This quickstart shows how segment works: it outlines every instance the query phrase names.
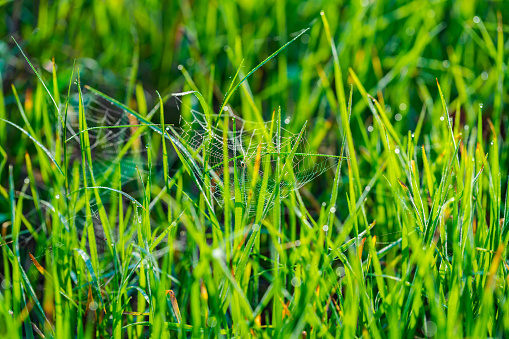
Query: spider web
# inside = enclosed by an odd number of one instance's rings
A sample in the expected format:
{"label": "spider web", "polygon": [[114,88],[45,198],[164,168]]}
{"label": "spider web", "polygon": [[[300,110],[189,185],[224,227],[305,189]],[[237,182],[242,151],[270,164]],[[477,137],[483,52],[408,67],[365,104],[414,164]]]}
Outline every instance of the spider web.
{"label": "spider web", "polygon": [[[143,132],[137,130],[141,127],[137,119],[126,111],[119,109],[107,101],[88,92],[84,92],[82,96],[90,143],[90,147],[93,159],[92,164],[94,173],[102,173],[110,170],[120,162],[122,182],[127,183],[138,178],[137,168],[141,173],[146,173],[146,166],[145,155],[147,150],[142,144],[142,140],[147,134],[145,126]],[[68,152],[74,156],[81,157],[80,149],[79,126],[78,108],[79,100],[77,94],[69,99],[67,130],[68,138],[72,136],[68,143]],[[125,146],[131,140],[131,147]]]}
{"label": "spider web", "polygon": [[[190,119],[180,118],[180,127],[170,129],[173,136],[181,141],[195,161],[196,166],[190,166],[196,177],[219,205],[224,205],[224,175],[227,170],[229,174],[229,188],[231,199],[235,200],[235,180],[240,190],[240,200],[248,215],[254,214],[260,205],[266,210],[270,209],[274,201],[274,191],[279,182],[281,199],[286,198],[292,191],[300,188],[338,164],[339,157],[312,153],[304,132],[300,138],[298,133],[294,133],[282,127],[278,130],[278,120],[256,122],[245,120],[226,110],[223,115],[212,114],[206,115],[190,108]],[[228,116],[228,128],[225,139],[223,134],[224,116]],[[280,162],[280,176],[276,174],[278,157]],[[225,160],[225,147],[229,157]],[[238,173],[235,179],[235,169]],[[179,97],[174,97],[180,101]]]}

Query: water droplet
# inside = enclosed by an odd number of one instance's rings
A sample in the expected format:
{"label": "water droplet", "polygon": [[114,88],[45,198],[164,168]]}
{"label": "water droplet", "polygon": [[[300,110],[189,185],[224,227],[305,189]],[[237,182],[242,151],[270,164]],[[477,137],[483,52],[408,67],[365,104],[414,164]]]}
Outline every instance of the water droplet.
{"label": "water droplet", "polygon": [[183,65],[180,64],[177,66],[178,70],[182,70],[183,69]]}
{"label": "water droplet", "polygon": [[93,301],[89,304],[89,309],[93,311],[95,311],[98,309],[98,305],[99,306],[97,302]]}
{"label": "water droplet", "polygon": [[30,182],[29,178],[25,178],[24,181],[25,184],[28,184]]}
{"label": "water droplet", "polygon": [[166,127],[166,131],[169,131],[170,129],[170,127]]}
{"label": "water droplet", "polygon": [[402,115],[398,113],[395,115],[395,120],[398,121],[402,120]]}
{"label": "water droplet", "polygon": [[480,18],[478,16],[474,16],[473,21],[478,24],[480,22]]}
{"label": "water droplet", "polygon": [[437,325],[432,321],[427,321],[424,325],[422,329],[422,331],[425,335],[427,337],[432,337],[436,334],[437,330]]}
{"label": "water droplet", "polygon": [[409,36],[413,36],[415,33],[415,28],[411,27],[408,27],[406,30],[406,34]]}
{"label": "water droplet", "polygon": [[321,15],[323,16],[324,15],[324,11],[321,11],[320,14]]}
{"label": "water droplet", "polygon": [[295,246],[297,247],[301,245],[301,241],[300,240],[296,240],[295,242]]}
{"label": "water droplet", "polygon": [[222,258],[224,253],[223,252],[220,248],[217,248],[212,251],[212,256],[217,259],[218,259]]}
{"label": "water droplet", "polygon": [[368,184],[365,188],[365,190],[369,192],[371,189],[371,188]]}
{"label": "water droplet", "polygon": [[446,120],[445,119],[444,116],[441,116],[440,119],[442,121]]}
{"label": "water droplet", "polygon": [[400,149],[398,148],[396,148],[395,151],[396,154],[399,154],[400,153]]}
{"label": "water droplet", "polygon": [[414,138],[416,136],[412,133],[411,137]]}
{"label": "water droplet", "polygon": [[341,277],[345,275],[345,269],[342,267],[337,267],[336,272],[337,275]]}
{"label": "water droplet", "polygon": [[490,145],[494,145],[494,143],[495,142],[491,141]]}
{"label": "water droplet", "polygon": [[146,144],[145,147],[146,148],[148,149],[149,148],[149,144]]}
{"label": "water droplet", "polygon": [[400,103],[399,108],[399,109],[403,111],[406,110],[407,106],[405,103]]}
{"label": "water droplet", "polygon": [[488,80],[489,76],[488,72],[487,71],[483,71],[481,74],[481,78],[485,81]]}
{"label": "water droplet", "polygon": [[322,205],[324,207],[327,205],[325,204],[327,203],[323,202]]}
{"label": "water droplet", "polygon": [[360,3],[362,7],[367,7],[369,4],[369,0],[361,0],[361,3]]}
{"label": "water droplet", "polygon": [[327,232],[329,229],[328,225],[324,225],[322,228],[324,232]]}
{"label": "water droplet", "polygon": [[372,125],[368,126],[367,130],[369,131],[367,132],[373,132],[374,129]]}
{"label": "water droplet", "polygon": [[479,106],[480,109],[484,108],[483,107],[483,103],[480,103]]}
{"label": "water droplet", "polygon": [[434,11],[430,9],[428,12],[428,16],[429,18],[433,18],[435,17],[435,13]]}
{"label": "water droplet", "polygon": [[252,229],[254,232],[258,231],[260,228],[259,224],[253,224]]}
{"label": "water droplet", "polygon": [[300,286],[302,282],[300,278],[296,277],[294,277],[293,279],[292,277],[291,283],[294,287],[298,287]]}
{"label": "water droplet", "polygon": [[450,64],[451,63],[447,60],[444,60],[442,64],[444,68],[449,68]]}
{"label": "water droplet", "polygon": [[57,201],[60,197],[60,196],[58,193],[55,197],[56,200],[57,198]]}
{"label": "water droplet", "polygon": [[335,207],[331,207],[330,210],[331,213],[335,213],[336,212],[336,208]]}
{"label": "water droplet", "polygon": [[465,131],[468,131],[469,130],[469,126],[467,125],[465,125],[464,128]]}
{"label": "water droplet", "polygon": [[226,111],[224,112],[228,111],[228,107],[226,105],[223,109],[223,111]]}
{"label": "water droplet", "polygon": [[285,124],[289,124],[290,122],[290,118],[287,118],[284,120]]}
{"label": "water droplet", "polygon": [[217,321],[215,317],[211,317],[207,319],[207,325],[212,328],[216,326],[217,325]]}
{"label": "water droplet", "polygon": [[1,285],[3,289],[7,289],[11,287],[9,286],[11,286],[9,281],[7,280],[3,280],[1,284]]}

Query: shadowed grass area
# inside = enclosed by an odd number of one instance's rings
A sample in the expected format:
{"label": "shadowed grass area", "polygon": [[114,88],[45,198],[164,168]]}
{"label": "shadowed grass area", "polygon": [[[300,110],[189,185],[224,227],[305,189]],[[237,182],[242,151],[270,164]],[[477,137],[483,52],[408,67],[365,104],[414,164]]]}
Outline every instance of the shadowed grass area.
{"label": "shadowed grass area", "polygon": [[504,337],[509,335],[508,271],[507,248],[509,237],[509,155],[507,102],[508,8],[503,2],[355,1],[212,1],[0,1],[0,313],[0,336],[16,338],[94,338],[229,337],[297,338]]}

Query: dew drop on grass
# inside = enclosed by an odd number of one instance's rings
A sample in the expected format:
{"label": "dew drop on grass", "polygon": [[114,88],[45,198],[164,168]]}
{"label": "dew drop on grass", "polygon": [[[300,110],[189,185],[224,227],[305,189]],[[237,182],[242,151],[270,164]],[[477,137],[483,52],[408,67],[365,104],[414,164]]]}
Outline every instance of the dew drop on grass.
{"label": "dew drop on grass", "polygon": [[400,149],[398,148],[396,148],[395,151],[396,154],[399,154],[400,153]]}
{"label": "dew drop on grass", "polygon": [[10,287],[10,282],[7,280],[3,280],[1,284],[2,288],[5,289],[9,289]]}
{"label": "dew drop on grass", "polygon": [[484,108],[483,107],[483,103],[480,103],[479,106],[480,109]]}
{"label": "dew drop on grass", "polygon": [[324,11],[321,11],[320,14],[321,15],[323,16],[324,15]]}
{"label": "dew drop on grass", "polygon": [[327,203],[323,202],[322,205],[324,207],[327,205],[325,204]]}
{"label": "dew drop on grass", "polygon": [[494,143],[495,142],[491,141],[490,145],[494,145]]}
{"label": "dew drop on grass", "polygon": [[365,190],[369,192],[371,189],[371,188],[368,184],[365,188]]}
{"label": "dew drop on grass", "polygon": [[169,131],[171,129],[168,127],[166,127],[166,131]]}
{"label": "dew drop on grass", "polygon": [[367,132],[373,132],[374,129],[372,125],[368,126],[367,130],[369,131]]}
{"label": "dew drop on grass", "polygon": [[467,125],[465,125],[464,128],[465,131],[468,131],[469,130],[469,126]]}
{"label": "dew drop on grass", "polygon": [[217,321],[215,317],[211,317],[207,319],[207,325],[212,328],[216,326],[217,325]]}
{"label": "dew drop on grass", "polygon": [[212,251],[212,256],[217,259],[219,259],[223,258],[223,251],[219,248],[217,248]]}
{"label": "dew drop on grass", "polygon": [[398,113],[395,115],[395,120],[397,121],[401,121],[402,119],[402,115]]}
{"label": "dew drop on grass", "polygon": [[340,277],[344,276],[345,275],[345,271],[343,267],[338,267],[336,270],[336,274]]}
{"label": "dew drop on grass", "polygon": [[399,109],[403,111],[406,110],[407,106],[405,103],[401,103],[399,106]]}
{"label": "dew drop on grass", "polygon": [[444,116],[441,116],[440,119],[442,121],[446,120],[445,119]]}
{"label": "dew drop on grass", "polygon": [[435,335],[437,331],[437,325],[432,321],[427,321],[424,325],[422,329],[423,333],[428,337],[431,337]]}
{"label": "dew drop on grass", "polygon": [[300,278],[296,277],[294,277],[293,279],[292,277],[291,283],[294,287],[298,287],[300,286],[302,282]]}
{"label": "dew drop on grass", "polygon": [[480,18],[478,16],[474,16],[473,21],[478,24],[480,22]]}
{"label": "dew drop on grass", "polygon": [[29,178],[25,178],[24,181],[25,184],[28,184],[30,182]]}
{"label": "dew drop on grass", "polygon": [[287,118],[284,120],[285,124],[289,124],[290,122],[290,118]]}
{"label": "dew drop on grass", "polygon": [[481,78],[485,81],[488,80],[489,75],[487,71],[483,71],[481,74]]}
{"label": "dew drop on grass", "polygon": [[223,109],[223,111],[226,111],[224,112],[228,111],[228,107],[226,105]]}
{"label": "dew drop on grass", "polygon": [[298,247],[301,245],[301,241],[300,240],[296,240],[295,242],[295,246]]}
{"label": "dew drop on grass", "polygon": [[259,224],[253,224],[252,229],[254,231],[258,231],[260,228]]}
{"label": "dew drop on grass", "polygon": [[98,303],[94,301],[92,301],[89,305],[89,309],[93,311],[96,311],[98,307]]}
{"label": "dew drop on grass", "polygon": [[327,232],[329,229],[328,225],[324,225],[322,228],[324,232]]}
{"label": "dew drop on grass", "polygon": [[58,193],[55,197],[56,200],[57,198],[57,201],[60,197],[60,196]]}
{"label": "dew drop on grass", "polygon": [[331,207],[330,210],[331,213],[335,213],[336,212],[336,208],[335,207]]}
{"label": "dew drop on grass", "polygon": [[182,70],[183,69],[183,65],[179,65],[177,66],[178,70]]}

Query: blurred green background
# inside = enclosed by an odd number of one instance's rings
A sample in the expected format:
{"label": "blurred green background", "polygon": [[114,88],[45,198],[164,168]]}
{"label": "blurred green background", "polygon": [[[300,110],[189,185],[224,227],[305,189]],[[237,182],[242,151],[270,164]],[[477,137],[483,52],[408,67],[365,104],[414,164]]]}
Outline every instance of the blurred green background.
{"label": "blurred green background", "polygon": [[[243,70],[249,70],[307,26],[313,28],[272,61],[253,75],[249,82],[255,99],[268,107],[282,105],[288,114],[317,115],[318,106],[307,104],[324,91],[317,68],[323,68],[328,79],[332,79],[330,48],[319,19],[322,10],[331,24],[346,85],[348,75],[347,68],[352,67],[367,90],[379,87],[395,113],[400,103],[405,103],[411,118],[422,108],[422,85],[429,86],[432,94],[436,93],[435,76],[444,83],[443,87],[455,97],[459,90],[454,76],[458,73],[464,84],[461,95],[468,112],[477,101],[490,107],[498,77],[495,42],[498,9],[503,18],[509,17],[509,8],[501,1],[266,1],[143,1],[2,1],[0,9],[0,66],[7,104],[13,101],[9,97],[11,82],[21,89],[34,84],[35,79],[10,37],[15,37],[37,67],[50,69],[53,56],[58,66],[59,83],[64,89],[74,58],[82,74],[83,82],[103,89],[118,98],[126,96],[130,79],[140,82],[152,98],[156,89],[161,92],[181,90],[185,80],[176,65],[184,65],[197,85],[204,91],[208,88],[209,74],[214,71],[214,81],[218,84],[217,95],[224,92],[230,78],[243,59]],[[504,41],[504,50],[509,47]]]}

